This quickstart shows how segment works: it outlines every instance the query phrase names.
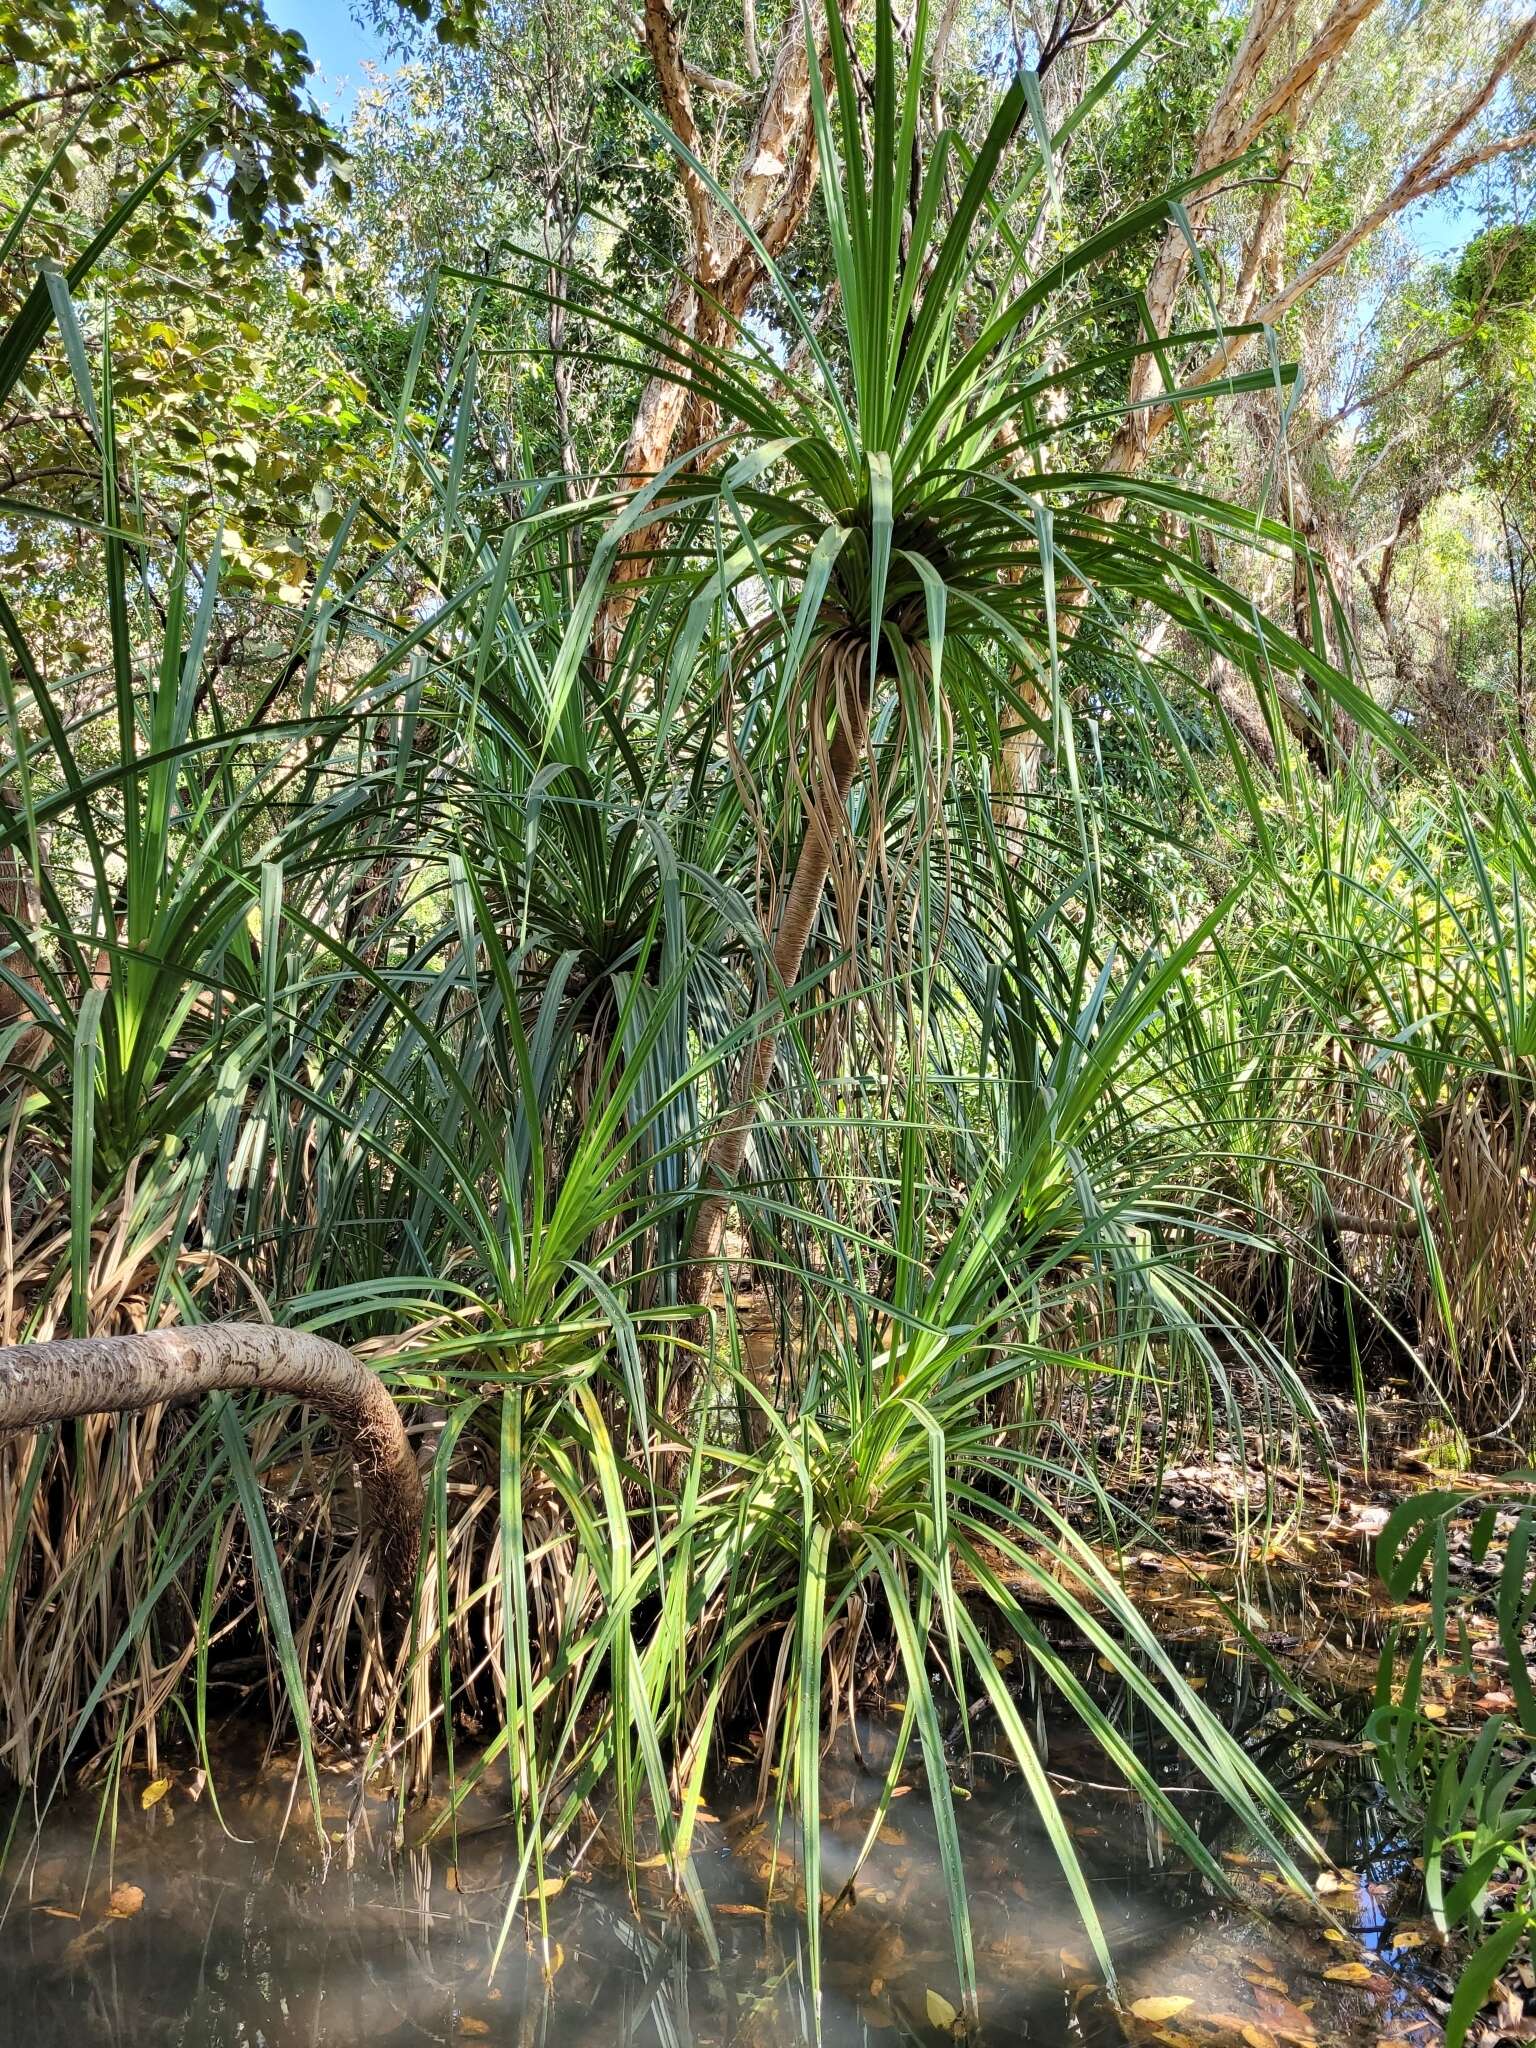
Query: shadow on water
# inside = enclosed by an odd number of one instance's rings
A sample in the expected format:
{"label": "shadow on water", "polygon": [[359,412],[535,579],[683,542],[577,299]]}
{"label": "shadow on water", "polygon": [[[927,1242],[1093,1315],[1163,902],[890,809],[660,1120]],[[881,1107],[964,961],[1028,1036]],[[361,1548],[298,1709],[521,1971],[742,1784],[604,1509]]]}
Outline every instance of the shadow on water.
{"label": "shadow on water", "polygon": [[[30,2048],[390,2048],[481,2040],[530,2048],[788,2044],[810,2039],[791,1827],[775,1846],[772,1803],[756,1812],[756,1767],[726,1773],[701,1828],[698,1864],[721,1954],[712,1964],[696,1926],[672,1906],[668,1873],[652,1861],[633,1905],[601,1830],[588,1841],[549,1907],[552,1972],[520,1920],[493,1976],[490,1967],[517,1853],[505,1786],[484,1781],[462,1808],[456,1833],[390,1850],[391,1809],[342,1764],[326,1775],[325,1856],[301,1798],[285,1832],[290,1790],[282,1771],[234,1747],[219,1765],[223,1829],[209,1799],[181,1780],[146,1810],[140,1784],[123,1788],[110,1867],[98,1801],[83,1795],[53,1810],[37,1842],[12,1857],[0,1944],[0,2040]],[[1422,1954],[1392,1956],[1392,1911],[1410,1867],[1346,1742],[1321,1750],[1299,1746],[1251,1670],[1213,1671],[1210,1698],[1259,1751],[1286,1760],[1292,1791],[1343,1866],[1332,1936],[1312,1908],[1292,1899],[1173,1763],[1163,1774],[1224,1856],[1247,1905],[1221,1899],[1163,1850],[1139,1802],[1107,1785],[1099,1753],[1069,1729],[1051,1738],[1049,1764],[1121,1973],[1124,2002],[1153,1998],[1168,2009],[1144,2023],[1106,1998],[1043,1829],[1017,1779],[996,1767],[984,1748],[957,1774],[986,2042],[1098,2045],[1117,2041],[1377,2044],[1439,2039],[1410,1975]],[[940,2040],[957,1999],[942,1871],[921,1779],[903,1787],[856,1892],[827,1918],[823,2038],[835,2048]],[[844,1736],[825,1762],[824,1882],[833,1891],[850,1872],[876,1801],[892,1732],[878,1723],[860,1727],[865,1768]]]}

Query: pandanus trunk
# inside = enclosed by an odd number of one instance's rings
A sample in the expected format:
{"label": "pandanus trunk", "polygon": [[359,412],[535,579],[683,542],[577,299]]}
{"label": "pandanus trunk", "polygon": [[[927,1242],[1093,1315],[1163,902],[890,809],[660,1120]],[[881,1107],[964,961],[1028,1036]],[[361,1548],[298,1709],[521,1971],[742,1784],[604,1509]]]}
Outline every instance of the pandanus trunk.
{"label": "pandanus trunk", "polygon": [[[26,856],[24,841],[18,836],[0,850],[0,956],[16,981],[37,992],[41,985],[23,950],[9,949],[9,933],[34,931],[42,924],[42,901]],[[0,980],[0,1029],[24,1021],[30,1012],[26,999],[10,981]],[[11,1049],[8,1062],[0,1051],[0,1064],[27,1065],[46,1041],[46,1034],[39,1030],[21,1030]],[[18,825],[22,817],[20,797],[10,785],[0,785],[0,824]]]}
{"label": "pandanus trunk", "polygon": [[375,1527],[385,1595],[401,1606],[410,1599],[419,1549],[423,1488],[398,1409],[380,1379],[342,1347],[310,1333],[266,1325],[216,1324],[127,1335],[62,1340],[0,1349],[0,1429],[32,1428],[89,1414],[142,1411],[162,1402],[187,1402],[210,1393],[252,1390],[306,1402],[326,1414],[356,1464]]}
{"label": "pandanus trunk", "polygon": [[[807,944],[819,912],[832,864],[847,828],[849,795],[863,750],[868,711],[868,678],[861,677],[849,691],[827,754],[824,778],[816,789],[813,768],[805,786],[816,791],[808,810],[800,851],[771,952],[774,988],[787,990],[799,980]],[[778,1043],[777,1027],[766,1024],[748,1048],[737,1071],[730,1104],[707,1149],[701,1177],[703,1191],[693,1221],[681,1291],[684,1302],[702,1309],[708,1304],[725,1223],[757,1109],[772,1074]]]}

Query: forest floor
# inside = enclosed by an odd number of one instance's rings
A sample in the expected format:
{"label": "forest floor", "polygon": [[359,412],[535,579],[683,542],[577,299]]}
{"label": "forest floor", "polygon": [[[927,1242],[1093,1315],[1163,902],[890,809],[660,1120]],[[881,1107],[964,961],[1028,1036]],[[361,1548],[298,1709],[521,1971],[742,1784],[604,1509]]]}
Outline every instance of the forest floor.
{"label": "forest floor", "polygon": [[[769,2048],[802,2038],[805,2008],[794,1825],[750,1735],[730,1757],[698,1826],[698,1858],[718,1959],[680,1910],[663,1857],[643,1854],[634,1902],[603,1817],[545,1880],[548,1946],[525,1907],[493,1967],[519,1851],[506,1781],[489,1772],[445,1828],[446,1788],[396,1843],[392,1807],[345,1756],[327,1765],[320,1830],[313,1826],[295,1757],[269,1755],[239,1717],[221,1739],[214,1785],[190,1767],[66,1800],[8,1869],[13,1888],[0,1934],[0,1998],[30,2048],[261,2038],[273,2048],[485,2039],[562,2048],[629,2041]],[[1436,1483],[1521,1493],[1517,1476],[1435,1473],[1410,1404],[1386,1398],[1368,1409],[1364,1447],[1352,1404],[1324,1402],[1325,1434],[1293,1444],[1284,1470],[1252,1438],[1152,1471],[1128,1461],[1103,1475],[1119,1497],[1139,1501],[1145,1533],[1119,1556],[1125,1579],[1164,1642],[1187,1645],[1190,1681],[1272,1774],[1327,1850],[1319,1903],[1297,1898],[1203,1787],[1184,1783],[1170,1758],[1165,1788],[1197,1815],[1234,1888],[1227,1901],[1171,1858],[1080,1725],[1045,1713],[1047,1766],[1120,1969],[1119,1999],[1106,1995],[1040,1821],[1014,1774],[997,1767],[983,1720],[956,1766],[985,2041],[1186,2048],[1433,2048],[1466,1946],[1443,1940],[1425,1910],[1418,1842],[1381,1793],[1364,1735],[1388,1629],[1409,1640],[1429,1609],[1391,1600],[1373,1568],[1373,1546],[1395,1503]],[[955,2031],[957,1997],[938,1843],[914,1755],[874,1853],[827,1919],[825,2039],[831,2044],[934,2042]],[[1439,1730],[1470,1733],[1513,1706],[1491,1616],[1498,1542],[1477,1562],[1460,1526],[1450,1547],[1458,1649],[1425,1664],[1424,1714]],[[841,1732],[823,1766],[823,1884],[835,1895],[861,1849],[893,1737],[892,1719],[876,1714]],[[1474,2042],[1536,2040],[1527,1970],[1515,1964],[1492,1994]],[[1247,1528],[1246,1555],[1233,1564],[1233,1522]]]}

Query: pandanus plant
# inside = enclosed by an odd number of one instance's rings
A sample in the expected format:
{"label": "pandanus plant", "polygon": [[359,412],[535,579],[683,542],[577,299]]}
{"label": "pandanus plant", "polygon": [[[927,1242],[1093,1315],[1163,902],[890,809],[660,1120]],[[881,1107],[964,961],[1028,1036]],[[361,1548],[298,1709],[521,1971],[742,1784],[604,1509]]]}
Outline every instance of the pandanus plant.
{"label": "pandanus plant", "polygon": [[[1301,545],[1285,526],[1167,481],[1058,465],[1056,451],[1107,439],[1118,412],[1101,400],[1148,347],[1176,353],[1188,336],[1085,345],[1073,356],[1077,287],[1156,228],[1211,172],[1131,210],[1031,274],[1015,207],[1033,183],[1052,204],[1054,153],[1140,46],[1133,48],[1052,138],[1034,72],[1014,77],[973,155],[955,132],[921,133],[928,8],[919,0],[908,62],[899,60],[888,7],[876,7],[867,115],[840,15],[828,5],[831,93],[813,68],[811,87],[836,309],[820,323],[763,250],[791,354],[788,368],[757,326],[736,325],[727,348],[709,349],[662,325],[607,283],[582,309],[602,337],[636,340],[690,391],[695,418],[723,430],[632,495],[609,533],[648,530],[653,589],[684,595],[665,701],[680,702],[711,619],[736,616],[747,644],[736,670],[772,678],[750,710],[757,759],[765,720],[782,736],[793,859],[763,933],[773,986],[747,1038],[705,1156],[687,1243],[683,1297],[703,1304],[759,1103],[773,1073],[784,996],[799,983],[830,875],[854,854],[856,780],[868,769],[867,832],[876,835],[897,778],[909,774],[918,810],[930,819],[956,736],[995,759],[1010,730],[1054,739],[1075,783],[1063,656],[1076,622],[1091,611],[1113,623],[1150,607],[1259,681],[1284,671],[1305,697],[1337,700],[1366,729],[1383,730],[1370,699],[1285,630],[1267,621],[1219,568],[1219,542],[1288,553]],[[1175,407],[1268,385],[1281,395],[1295,371],[1279,367],[1166,394]],[[1020,182],[1003,191],[1002,169],[1022,140],[1029,156]],[[673,138],[691,173],[729,208],[704,166]]]}

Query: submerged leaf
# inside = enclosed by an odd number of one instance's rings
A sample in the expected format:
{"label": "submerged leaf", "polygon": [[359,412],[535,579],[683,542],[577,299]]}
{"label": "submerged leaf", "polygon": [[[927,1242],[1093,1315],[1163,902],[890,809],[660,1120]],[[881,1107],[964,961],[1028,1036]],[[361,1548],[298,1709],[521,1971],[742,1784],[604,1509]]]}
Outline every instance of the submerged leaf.
{"label": "submerged leaf", "polygon": [[929,1986],[926,1991],[926,2009],[929,2023],[936,2028],[953,2031],[959,2019],[958,2009],[944,1996]]}
{"label": "submerged leaf", "polygon": [[1130,2009],[1134,2016],[1145,2021],[1156,2023],[1175,2017],[1187,2011],[1194,2003],[1193,1997],[1186,1995],[1146,1996],[1133,2002]]}

